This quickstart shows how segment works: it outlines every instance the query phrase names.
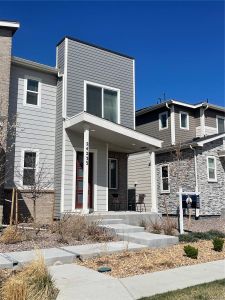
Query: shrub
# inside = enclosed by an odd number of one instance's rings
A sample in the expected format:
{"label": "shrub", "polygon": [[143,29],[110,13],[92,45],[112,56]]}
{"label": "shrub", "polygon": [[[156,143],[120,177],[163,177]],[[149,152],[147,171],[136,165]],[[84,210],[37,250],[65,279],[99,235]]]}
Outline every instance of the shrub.
{"label": "shrub", "polygon": [[167,235],[174,235],[175,231],[177,227],[176,221],[170,218],[165,218],[167,219],[163,222],[163,226],[164,234]]}
{"label": "shrub", "polygon": [[182,242],[195,242],[199,240],[213,240],[215,238],[225,238],[225,234],[222,232],[215,230],[211,230],[207,232],[192,232],[188,234],[183,234],[179,235],[179,241]]}
{"label": "shrub", "polygon": [[2,236],[0,238],[0,242],[4,243],[5,244],[12,244],[16,243],[21,242],[27,239],[27,238],[25,233],[20,231],[14,226],[8,226],[7,228],[3,230]]}
{"label": "shrub", "polygon": [[217,238],[219,237],[213,239],[213,244],[214,248],[212,248],[216,251],[221,252],[223,250],[224,240],[221,238]]}
{"label": "shrub", "polygon": [[52,300],[57,298],[58,291],[55,287],[54,283],[51,276],[48,271],[43,258],[39,257],[39,258],[31,263],[25,267],[20,271],[8,278],[3,284],[1,288],[1,296],[3,300],[30,300],[28,299],[37,300]]}
{"label": "shrub", "polygon": [[198,255],[198,249],[189,245],[185,245],[187,246],[184,246],[184,251],[187,257],[194,259],[197,259]]}
{"label": "shrub", "polygon": [[162,220],[158,220],[160,219],[158,218],[155,219],[150,221],[150,224],[151,232],[158,234],[160,234],[161,233],[163,229],[163,225],[161,221]]}

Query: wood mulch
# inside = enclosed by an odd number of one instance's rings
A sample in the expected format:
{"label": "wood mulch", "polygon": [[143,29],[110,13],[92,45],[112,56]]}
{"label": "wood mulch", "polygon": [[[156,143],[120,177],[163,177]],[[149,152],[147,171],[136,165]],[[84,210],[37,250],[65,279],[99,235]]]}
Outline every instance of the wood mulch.
{"label": "wood mulch", "polygon": [[134,252],[126,252],[90,259],[88,259],[83,262],[79,262],[80,265],[96,270],[102,266],[106,266],[111,267],[112,271],[106,274],[112,275],[111,276],[120,278],[137,275],[158,271],[184,266],[186,266],[218,260],[225,259],[225,249],[221,252],[217,252],[213,250],[212,241],[199,241],[194,243],[188,243],[191,245],[199,249],[198,259],[192,259],[185,256],[183,248],[188,244],[183,243],[165,248],[157,249],[151,249],[149,248]]}

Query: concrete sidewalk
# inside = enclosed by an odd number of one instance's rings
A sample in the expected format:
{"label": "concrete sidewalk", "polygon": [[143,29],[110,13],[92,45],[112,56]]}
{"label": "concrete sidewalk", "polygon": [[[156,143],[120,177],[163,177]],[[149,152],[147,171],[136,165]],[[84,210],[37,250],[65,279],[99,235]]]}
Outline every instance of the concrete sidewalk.
{"label": "concrete sidewalk", "polygon": [[74,300],[72,299],[87,300],[95,299],[102,300],[132,300],[153,295],[183,288],[220,279],[225,279],[225,260],[221,260],[212,262],[162,271],[140,275],[119,279],[111,277],[108,275],[101,274],[93,270],[74,264],[70,264],[50,267],[50,271],[53,276],[60,291],[57,300]]}

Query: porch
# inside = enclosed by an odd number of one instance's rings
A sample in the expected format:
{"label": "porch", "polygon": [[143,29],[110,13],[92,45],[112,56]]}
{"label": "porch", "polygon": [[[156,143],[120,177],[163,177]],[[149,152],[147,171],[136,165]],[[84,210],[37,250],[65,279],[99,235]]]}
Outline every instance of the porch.
{"label": "porch", "polygon": [[[66,132],[65,144],[64,187],[62,193],[61,213],[68,211],[85,213],[94,212],[106,212],[111,210],[128,211],[128,200],[127,159],[129,154],[144,151],[149,151],[152,165],[155,164],[154,150],[160,147],[162,142],[159,140],[137,132],[131,129],[98,117],[83,112],[71,118],[65,120],[65,134]],[[115,193],[118,197],[118,206],[115,208],[114,201]],[[156,199],[153,199],[153,206],[156,207]]]}

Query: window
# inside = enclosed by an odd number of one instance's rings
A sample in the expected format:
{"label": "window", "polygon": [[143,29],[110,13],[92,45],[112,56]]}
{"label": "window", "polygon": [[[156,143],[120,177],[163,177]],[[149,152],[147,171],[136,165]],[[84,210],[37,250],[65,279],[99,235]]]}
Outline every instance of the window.
{"label": "window", "polygon": [[87,83],[89,84],[86,84],[86,110],[87,112],[96,116],[101,117],[115,123],[119,123],[119,90],[118,90],[111,88],[98,85],[91,84]]}
{"label": "window", "polygon": [[118,187],[118,163],[117,159],[110,158],[108,161],[108,173],[109,171],[108,177],[108,181],[109,181],[108,185],[110,189],[117,189]]}
{"label": "window", "polygon": [[216,164],[216,158],[213,156],[208,156],[207,159],[207,164],[208,180],[210,182],[215,182],[217,181]]}
{"label": "window", "polygon": [[225,131],[225,117],[219,116],[217,116],[217,129],[218,133],[224,133]]}
{"label": "window", "polygon": [[32,151],[24,151],[23,164],[23,185],[26,186],[30,186],[34,184],[35,182],[35,178],[37,162],[37,153]]}
{"label": "window", "polygon": [[165,129],[169,128],[168,127],[168,112],[162,112],[164,113],[160,113],[159,116],[159,128],[160,130]]}
{"label": "window", "polygon": [[28,78],[25,81],[25,105],[40,106],[40,81],[34,79]]}
{"label": "window", "polygon": [[170,191],[169,182],[169,166],[167,165],[162,165],[161,168],[161,192],[164,193],[168,193]]}
{"label": "window", "polygon": [[186,112],[180,112],[180,128],[183,129],[189,130],[189,114]]}

